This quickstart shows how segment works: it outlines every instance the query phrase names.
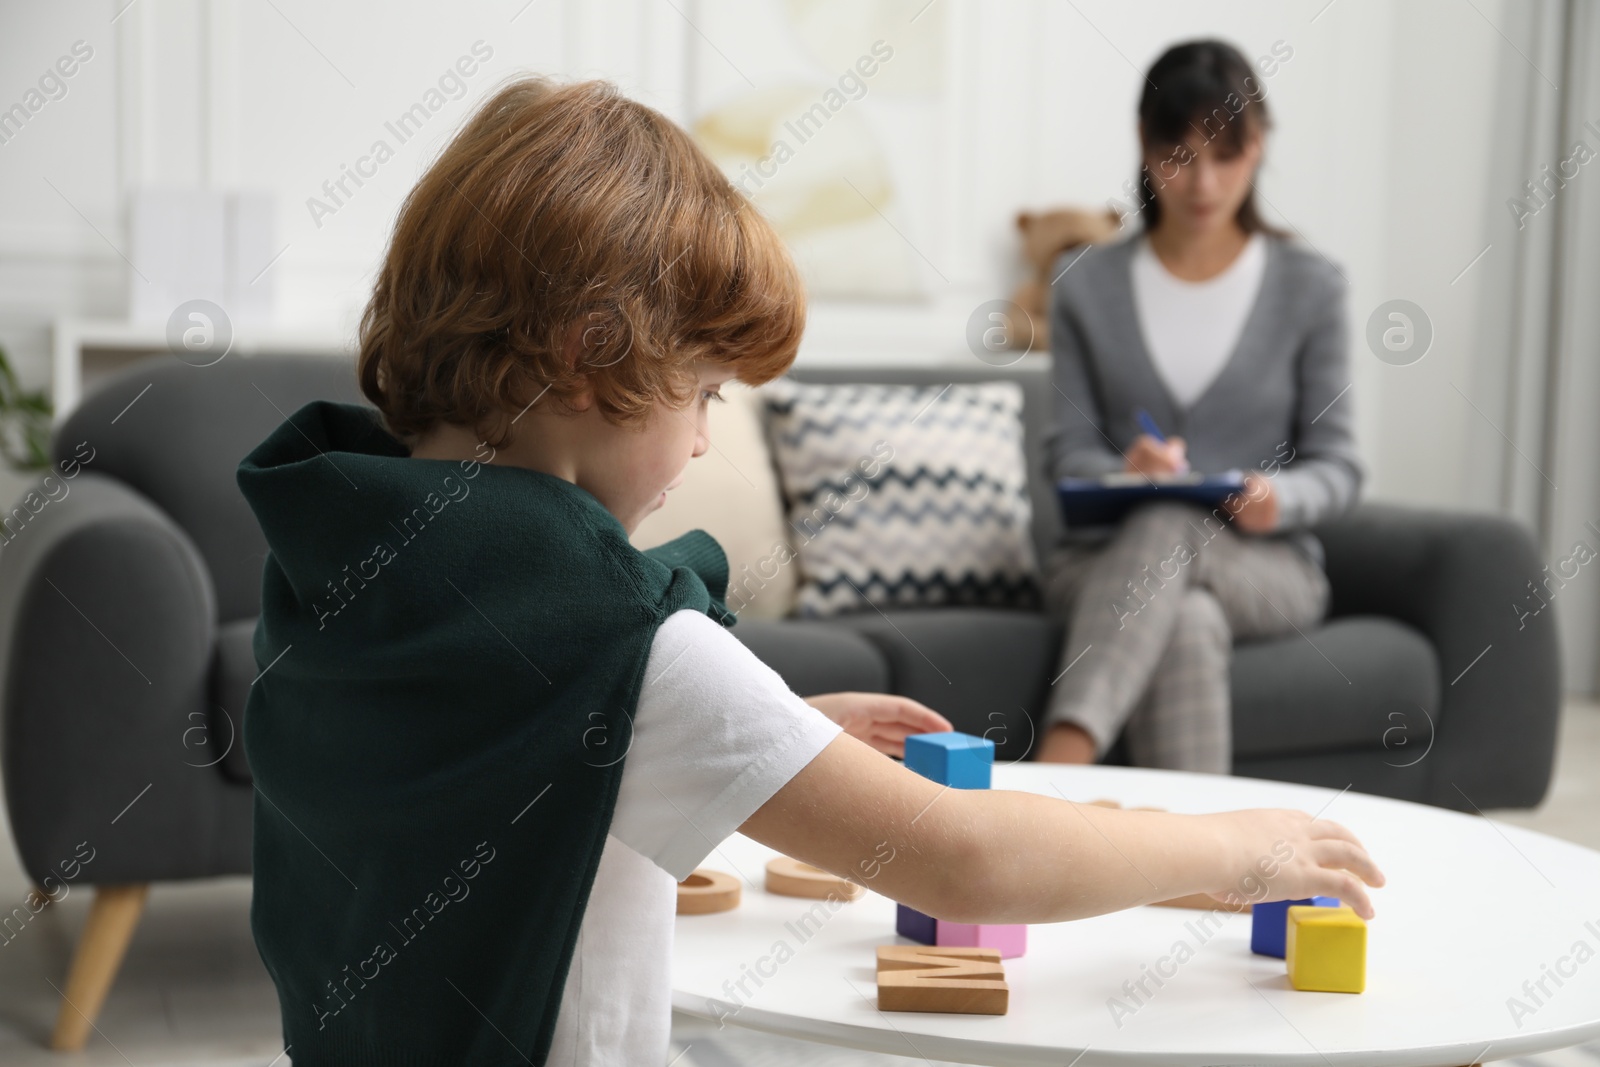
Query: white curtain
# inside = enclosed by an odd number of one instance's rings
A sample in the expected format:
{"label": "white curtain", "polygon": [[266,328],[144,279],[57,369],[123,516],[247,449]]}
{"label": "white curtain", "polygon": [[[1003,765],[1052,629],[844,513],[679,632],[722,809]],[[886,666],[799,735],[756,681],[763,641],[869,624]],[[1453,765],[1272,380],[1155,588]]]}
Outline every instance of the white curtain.
{"label": "white curtain", "polygon": [[[1469,460],[1500,509],[1524,521],[1537,533],[1549,571],[1526,576],[1557,613],[1562,635],[1565,682],[1570,692],[1591,694],[1600,689],[1600,4],[1592,0],[1532,0],[1503,5],[1500,28],[1508,43],[1497,71],[1484,73],[1502,86],[1494,128],[1488,229],[1496,255],[1484,257],[1491,281],[1483,287],[1476,375],[1479,398],[1493,398],[1497,435],[1479,435]],[[1449,161],[1440,160],[1440,181],[1449,181]]]}

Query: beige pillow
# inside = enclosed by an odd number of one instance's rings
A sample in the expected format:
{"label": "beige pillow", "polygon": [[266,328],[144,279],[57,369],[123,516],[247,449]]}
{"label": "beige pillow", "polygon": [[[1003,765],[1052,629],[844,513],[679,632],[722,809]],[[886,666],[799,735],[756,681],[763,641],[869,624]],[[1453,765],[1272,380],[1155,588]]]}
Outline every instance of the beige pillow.
{"label": "beige pillow", "polygon": [[730,564],[727,607],[741,617],[773,619],[792,613],[798,585],[797,562],[788,535],[781,493],[763,428],[761,393],[737,380],[728,380],[720,387],[727,403],[711,402],[708,414],[709,450],[688,463],[683,483],[668,493],[666,504],[642,521],[630,540],[640,550],[664,543],[695,527],[707,531],[722,545]]}

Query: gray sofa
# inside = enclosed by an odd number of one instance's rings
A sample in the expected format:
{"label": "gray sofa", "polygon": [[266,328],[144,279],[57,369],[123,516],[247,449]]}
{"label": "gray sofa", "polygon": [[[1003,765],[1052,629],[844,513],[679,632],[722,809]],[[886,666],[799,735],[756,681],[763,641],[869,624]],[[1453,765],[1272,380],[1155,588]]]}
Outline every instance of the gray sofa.
{"label": "gray sofa", "polygon": [[[261,355],[199,369],[166,357],[135,363],[107,380],[57,427],[54,458],[93,456],[9,516],[0,550],[0,751],[8,815],[23,865],[33,879],[51,890],[86,841],[94,859],[73,868],[76,885],[98,890],[66,991],[81,1013],[63,1006],[53,1044],[79,1048],[115,971],[150,882],[249,873],[252,790],[239,736],[246,695],[258,669],[251,650],[266,545],[234,481],[237,462],[291,412],[310,399],[361,400],[347,360]],[[1551,770],[1559,697],[1553,613],[1543,612],[1520,630],[1511,607],[1542,567],[1528,534],[1505,519],[1366,506],[1318,531],[1326,547],[1334,597],[1329,621],[1302,637],[1237,646],[1234,659],[1235,768],[1239,774],[1344,787],[1456,808],[1536,805],[1545,793]],[[859,614],[826,621],[741,621],[733,631],[802,694],[851,689],[902,693],[936,707],[963,730],[996,739],[999,760],[1027,759],[1062,637],[1060,624],[1029,611],[949,607]],[[1038,452],[1053,394],[1044,358],[1028,357],[1020,366],[796,371],[806,381],[946,382],[1014,378],[1023,384],[1036,545],[1042,552],[1056,537],[1056,512]]]}
{"label": "gray sofa", "polygon": [[[1367,504],[1315,530],[1325,547],[1333,602],[1324,624],[1301,635],[1236,645],[1231,669],[1235,774],[1344,788],[1458,809],[1537,806],[1546,792],[1552,768],[1560,694],[1558,650],[1553,613],[1544,611],[1521,626],[1514,608],[1543,567],[1530,535],[1503,518]],[[800,693],[855,689],[905,694],[938,709],[962,731],[994,738],[1000,761],[1027,759],[1051,680],[1059,673],[1063,626],[1047,616],[1029,611],[954,607],[863,613],[825,620],[742,620],[733,630]],[[1024,390],[1024,433],[1035,547],[1042,559],[1062,528],[1042,449],[1054,405],[1048,357],[1029,356],[1013,367],[803,368],[790,372],[797,381],[939,384],[1014,378]],[[1126,764],[1126,750],[1120,739],[1103,762]]]}

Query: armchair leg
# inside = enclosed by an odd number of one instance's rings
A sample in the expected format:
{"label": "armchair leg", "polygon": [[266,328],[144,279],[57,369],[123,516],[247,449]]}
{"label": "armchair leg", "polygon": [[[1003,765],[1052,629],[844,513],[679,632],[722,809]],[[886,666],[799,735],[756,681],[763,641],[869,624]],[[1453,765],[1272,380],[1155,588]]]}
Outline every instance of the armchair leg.
{"label": "armchair leg", "polygon": [[84,1046],[93,1023],[115,978],[144,906],[149,884],[97,886],[86,924],[74,955],[50,1044],[52,1049],[60,1051],[80,1051]]}

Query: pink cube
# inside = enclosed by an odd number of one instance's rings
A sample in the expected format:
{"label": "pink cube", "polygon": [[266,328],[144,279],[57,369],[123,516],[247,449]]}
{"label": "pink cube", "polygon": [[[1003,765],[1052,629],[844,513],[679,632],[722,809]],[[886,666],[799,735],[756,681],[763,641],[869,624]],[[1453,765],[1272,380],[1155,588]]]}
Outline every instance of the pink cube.
{"label": "pink cube", "polygon": [[986,947],[998,949],[1003,960],[1025,955],[1027,926],[1023,924],[961,924],[938,920],[936,924],[935,945],[957,947]]}

